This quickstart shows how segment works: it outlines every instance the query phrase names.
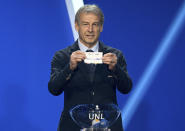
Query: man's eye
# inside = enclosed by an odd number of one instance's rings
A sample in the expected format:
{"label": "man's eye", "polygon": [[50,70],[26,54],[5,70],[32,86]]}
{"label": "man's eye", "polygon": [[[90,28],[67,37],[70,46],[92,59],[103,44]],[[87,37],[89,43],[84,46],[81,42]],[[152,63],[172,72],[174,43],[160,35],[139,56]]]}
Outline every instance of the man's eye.
{"label": "man's eye", "polygon": [[92,24],[95,26],[96,26],[100,25],[97,23]]}
{"label": "man's eye", "polygon": [[85,25],[89,25],[86,23],[82,24]]}

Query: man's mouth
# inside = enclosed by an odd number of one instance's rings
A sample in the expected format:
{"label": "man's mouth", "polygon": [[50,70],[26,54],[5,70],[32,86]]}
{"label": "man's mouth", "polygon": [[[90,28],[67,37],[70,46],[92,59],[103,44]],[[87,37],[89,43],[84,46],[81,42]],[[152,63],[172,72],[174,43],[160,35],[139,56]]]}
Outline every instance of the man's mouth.
{"label": "man's mouth", "polygon": [[86,35],[87,38],[94,38],[94,35]]}

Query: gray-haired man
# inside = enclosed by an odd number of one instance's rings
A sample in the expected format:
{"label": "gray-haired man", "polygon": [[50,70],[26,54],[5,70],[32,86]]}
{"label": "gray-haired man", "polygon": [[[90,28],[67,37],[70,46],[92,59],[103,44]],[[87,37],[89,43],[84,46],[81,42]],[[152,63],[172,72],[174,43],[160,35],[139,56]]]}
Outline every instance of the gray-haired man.
{"label": "gray-haired man", "polygon": [[[99,41],[100,32],[103,30],[104,16],[100,8],[95,5],[85,5],[78,10],[75,17],[75,27],[78,32],[79,36],[78,40],[72,45],[66,48],[56,52],[53,58],[51,65],[51,76],[50,80],[48,84],[49,91],[54,95],[59,95],[64,92],[64,107],[59,124],[58,131],[79,131],[80,127],[75,124],[71,118],[69,114],[69,110],[73,107],[79,104],[117,104],[116,93],[117,88],[121,93],[126,94],[131,90],[132,86],[132,82],[127,72],[126,66],[126,62],[121,51],[114,48],[108,46]],[[94,52],[103,52],[102,60],[102,64],[97,64],[92,72],[89,69],[89,64],[83,61],[86,59],[85,51],[90,50]],[[110,127],[112,131],[123,131],[122,124],[121,115],[115,124]]]}

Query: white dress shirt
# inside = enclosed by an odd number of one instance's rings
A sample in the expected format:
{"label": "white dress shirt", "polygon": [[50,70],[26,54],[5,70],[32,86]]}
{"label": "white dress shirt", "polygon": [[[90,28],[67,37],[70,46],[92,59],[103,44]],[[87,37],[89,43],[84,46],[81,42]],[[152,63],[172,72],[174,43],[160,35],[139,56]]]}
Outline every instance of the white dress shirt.
{"label": "white dress shirt", "polygon": [[97,43],[91,48],[89,48],[80,42],[79,38],[78,41],[78,45],[80,49],[82,52],[86,52],[86,50],[93,50],[94,52],[98,52],[99,48],[99,41],[97,41]]}

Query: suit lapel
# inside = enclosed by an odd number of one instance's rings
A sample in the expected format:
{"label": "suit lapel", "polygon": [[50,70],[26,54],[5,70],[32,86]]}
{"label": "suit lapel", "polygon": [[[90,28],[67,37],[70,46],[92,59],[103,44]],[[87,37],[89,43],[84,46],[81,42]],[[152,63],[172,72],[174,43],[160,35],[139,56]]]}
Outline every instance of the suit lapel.
{"label": "suit lapel", "polygon": [[78,45],[78,41],[74,41],[76,42],[72,45],[71,44],[70,54],[72,54],[72,52],[79,50],[80,50]]}

